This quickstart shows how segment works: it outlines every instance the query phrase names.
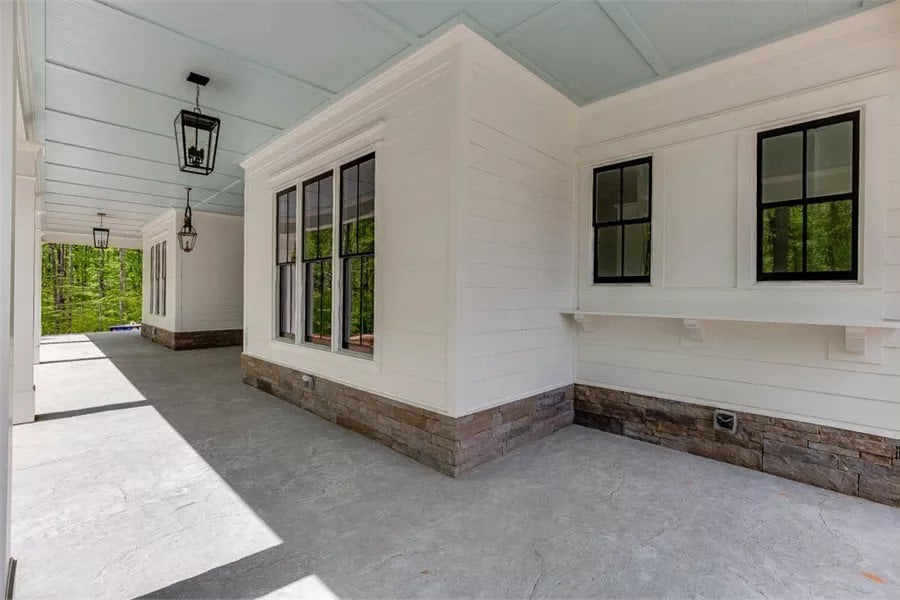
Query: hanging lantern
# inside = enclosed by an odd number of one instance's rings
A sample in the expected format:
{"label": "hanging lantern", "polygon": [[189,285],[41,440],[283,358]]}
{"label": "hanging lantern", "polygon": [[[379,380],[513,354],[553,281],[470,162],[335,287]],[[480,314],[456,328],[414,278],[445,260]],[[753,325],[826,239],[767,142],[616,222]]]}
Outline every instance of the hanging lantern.
{"label": "hanging lantern", "polygon": [[100,223],[99,227],[93,227],[93,237],[94,247],[104,249],[108,248],[110,230],[103,227],[103,218],[106,213],[97,213],[100,218]]}
{"label": "hanging lantern", "polygon": [[210,78],[191,72],[186,81],[196,84],[196,100],[194,110],[181,109],[174,122],[175,132],[180,171],[204,175],[208,175],[214,170],[218,139],[220,128],[220,122],[218,118],[202,114],[199,103],[200,86],[205,86]]}
{"label": "hanging lantern", "polygon": [[192,213],[190,203],[190,194],[191,188],[186,188],[187,192],[187,201],[183,219],[183,224],[181,229],[177,235],[180,247],[185,252],[191,252],[194,248],[197,236],[197,232],[192,224]]}

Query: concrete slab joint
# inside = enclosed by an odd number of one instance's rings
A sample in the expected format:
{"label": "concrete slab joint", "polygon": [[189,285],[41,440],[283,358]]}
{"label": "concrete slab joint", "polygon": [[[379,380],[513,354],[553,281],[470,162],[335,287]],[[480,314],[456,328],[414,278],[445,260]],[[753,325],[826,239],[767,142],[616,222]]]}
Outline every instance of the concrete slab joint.
{"label": "concrete slab joint", "polygon": [[457,477],[516,448],[551,434],[573,422],[574,387],[570,385],[460,417],[451,417],[403,403],[318,377],[314,389],[309,389],[303,384],[304,373],[244,354],[241,361],[243,382],[344,427],[360,433],[447,475]]}

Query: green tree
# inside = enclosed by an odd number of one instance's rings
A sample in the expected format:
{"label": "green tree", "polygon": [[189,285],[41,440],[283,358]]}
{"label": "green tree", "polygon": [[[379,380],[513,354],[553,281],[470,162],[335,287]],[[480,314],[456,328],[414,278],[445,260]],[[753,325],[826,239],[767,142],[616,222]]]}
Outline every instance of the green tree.
{"label": "green tree", "polygon": [[142,251],[130,249],[101,249],[80,245],[45,243],[42,249],[42,330],[44,335],[104,331],[113,325],[140,321],[142,310]]}

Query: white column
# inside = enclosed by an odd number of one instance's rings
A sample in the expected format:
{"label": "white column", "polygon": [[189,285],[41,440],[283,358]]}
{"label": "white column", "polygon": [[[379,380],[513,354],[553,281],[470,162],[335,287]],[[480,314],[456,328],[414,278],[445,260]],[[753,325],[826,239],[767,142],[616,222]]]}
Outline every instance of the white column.
{"label": "white column", "polygon": [[10,481],[11,433],[10,406],[11,384],[10,354],[11,334],[10,330],[12,279],[13,227],[15,194],[16,113],[15,82],[16,63],[15,56],[15,2],[0,1],[0,572],[6,580],[10,549]]}
{"label": "white column", "polygon": [[36,200],[35,208],[34,249],[34,305],[33,312],[34,318],[33,343],[33,364],[36,365],[40,363],[40,344],[42,333],[42,230],[43,200],[41,195]]}
{"label": "white column", "polygon": [[42,146],[19,139],[17,143],[14,239],[13,292],[13,365],[12,418],[13,424],[33,422],[35,415],[34,362],[35,302],[35,221],[37,158]]}

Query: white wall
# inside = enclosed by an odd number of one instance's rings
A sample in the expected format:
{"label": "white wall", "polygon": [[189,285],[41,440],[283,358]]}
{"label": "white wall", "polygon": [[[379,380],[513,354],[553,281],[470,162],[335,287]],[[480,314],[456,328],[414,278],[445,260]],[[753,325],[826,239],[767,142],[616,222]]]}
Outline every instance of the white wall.
{"label": "white wall", "polygon": [[575,304],[575,204],[574,199],[576,106],[545,83],[474,33],[466,32],[462,78],[464,189],[454,202],[460,212],[456,233],[459,267],[458,343],[459,384],[454,413],[465,414],[569,384],[573,381],[574,333],[560,312]]}
{"label": "white wall", "polygon": [[[773,324],[766,321],[875,325],[900,317],[900,159],[897,140],[900,135],[900,33],[900,4],[894,3],[587,106],[580,111],[578,122],[579,183],[579,310],[708,319],[705,342],[690,341],[678,318],[586,317],[579,329],[577,378],[580,382],[897,436],[900,432],[900,338],[894,330],[869,329],[865,355],[845,353],[844,328],[835,326]],[[757,131],[858,109],[862,111],[861,222],[860,282],[755,282],[755,148]],[[591,171],[596,166],[649,155],[653,157],[652,283],[648,285],[594,285],[591,281]]]}
{"label": "white wall", "polygon": [[[454,319],[450,309],[455,303],[455,289],[448,284],[456,262],[448,260],[452,242],[448,236],[451,183],[456,174],[451,165],[458,119],[458,46],[452,36],[439,39],[251,155],[245,162],[245,353],[439,412],[449,412],[447,358],[454,341],[452,335]],[[374,150],[376,154],[375,351],[371,360],[274,339],[274,193],[349,160]]]}
{"label": "white wall", "polygon": [[[143,250],[143,322],[171,331],[206,331],[242,328],[243,290],[243,220],[240,216],[224,215],[194,210],[192,217],[194,226],[198,233],[195,248],[189,253],[182,252],[178,244],[177,234],[182,224],[182,211],[170,209],[142,228]],[[167,253],[166,270],[166,315],[154,315],[150,313],[150,258],[151,246],[166,240]]]}
{"label": "white wall", "polygon": [[[177,295],[180,281],[178,269],[179,253],[181,253],[177,243],[176,232],[177,215],[175,209],[168,209],[164,214],[142,227],[142,323],[172,331],[176,331],[178,326],[177,308],[179,304]],[[166,270],[166,286],[165,315],[151,314],[151,246],[166,240],[167,253]]]}
{"label": "white wall", "polygon": [[[198,211],[194,211],[192,217],[194,226],[198,232],[195,248],[189,254],[179,250],[176,239],[175,246],[179,268],[177,288],[178,289],[176,314],[178,321],[175,331],[200,331],[234,329],[243,328],[243,221],[242,217]],[[176,219],[176,225],[179,230],[182,222]]]}

